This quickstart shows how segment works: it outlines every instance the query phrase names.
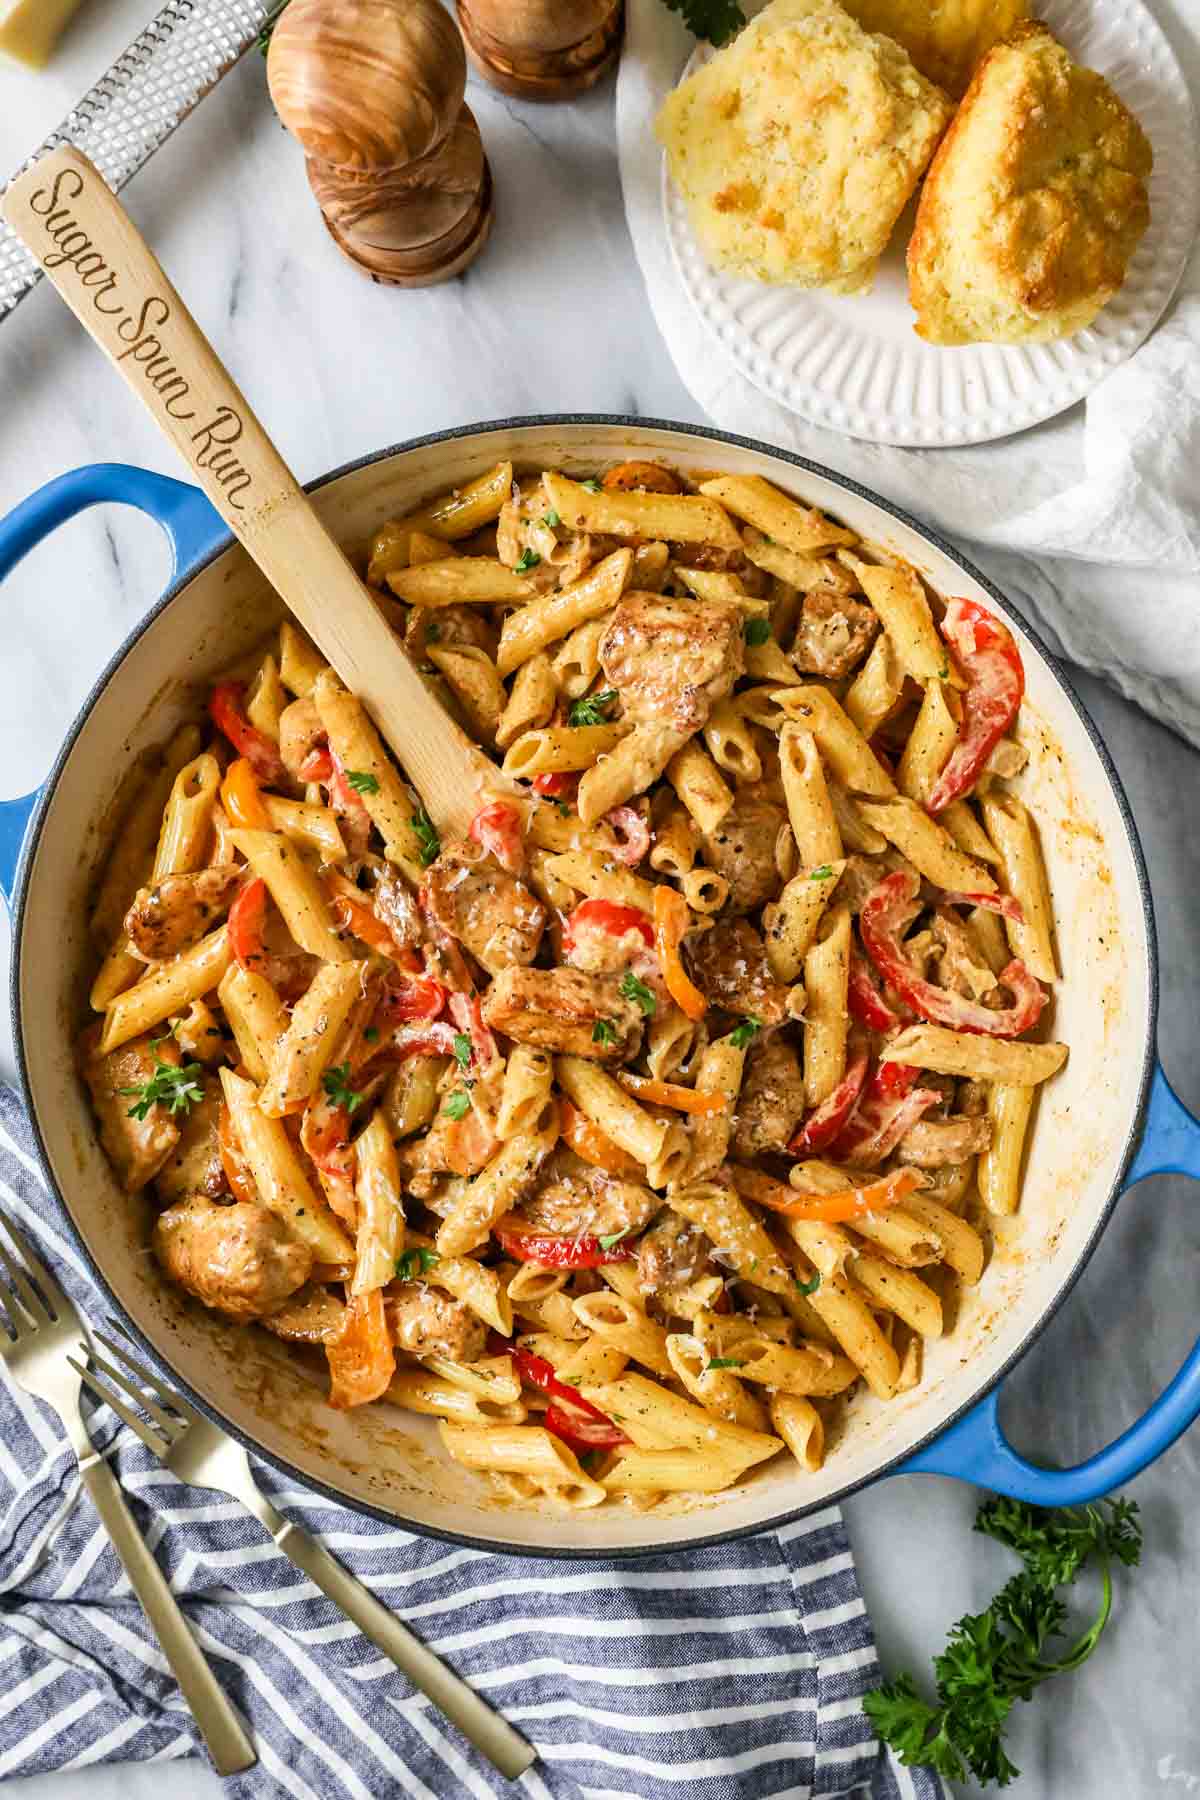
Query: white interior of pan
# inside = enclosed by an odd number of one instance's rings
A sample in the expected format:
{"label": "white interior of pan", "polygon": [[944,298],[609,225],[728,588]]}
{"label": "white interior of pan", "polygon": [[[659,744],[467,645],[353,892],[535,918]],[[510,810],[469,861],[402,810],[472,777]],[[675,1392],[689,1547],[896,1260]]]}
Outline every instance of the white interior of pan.
{"label": "white interior of pan", "polygon": [[[978,1290],[966,1297],[954,1332],[929,1350],[923,1386],[886,1405],[862,1399],[822,1472],[813,1477],[783,1458],[734,1491],[641,1514],[618,1505],[580,1513],[521,1511],[497,1502],[483,1480],[443,1459],[428,1423],[380,1406],[340,1416],[325,1405],[319,1378],[264,1332],[226,1327],[162,1283],[147,1252],[143,1211],[119,1192],[96,1145],[86,1103],[72,1069],[71,1046],[89,953],[83,923],[89,884],[105,849],[105,813],[130,758],[160,739],[194,708],[197,685],[269,625],[276,606],[239,550],[231,550],[193,580],[136,643],[91,710],[64,765],[31,869],[21,944],[20,998],[27,1072],[55,1181],[109,1288],[158,1352],[210,1407],[271,1457],[355,1503],[387,1509],[400,1521],[526,1550],[618,1550],[663,1546],[755,1524],[829,1499],[874,1474],[930,1433],[982,1389],[1034,1330],[1076,1268],[1109,1196],[1133,1122],[1149,1023],[1148,934],[1134,859],[1116,798],[1086,729],[1049,667],[1025,639],[1029,713],[1022,733],[1032,756],[1021,784],[1040,821],[1053,892],[1064,975],[1048,1030],[1072,1045],[1066,1070],[1041,1094],[1019,1228],[1005,1235]],[[579,425],[494,430],[405,452],[344,475],[317,494],[317,506],[348,547],[360,546],[380,521],[508,456],[526,466],[559,465],[581,473],[628,453],[659,455],[682,466],[761,473],[911,559],[940,591],[989,598],[944,554],[870,502],[769,455],[660,428]]]}

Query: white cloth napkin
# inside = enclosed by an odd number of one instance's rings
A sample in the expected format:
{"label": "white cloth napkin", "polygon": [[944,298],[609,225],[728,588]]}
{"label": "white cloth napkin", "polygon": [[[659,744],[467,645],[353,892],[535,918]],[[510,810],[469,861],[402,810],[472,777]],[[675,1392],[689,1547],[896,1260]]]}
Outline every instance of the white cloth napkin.
{"label": "white cloth napkin", "polygon": [[[694,40],[661,0],[628,0],[627,33],[617,87],[617,132],[624,197],[631,234],[657,323],[685,386],[718,426],[790,449],[858,479],[955,538],[1068,659],[1092,670],[1189,739],[1200,744],[1200,254],[1194,252],[1173,306],[1144,346],[1077,407],[1039,427],[996,443],[959,449],[913,450],[853,440],[808,423],[761,393],[735,369],[693,310],[673,263],[660,210],[660,153],[652,125],[663,97],[675,85]],[[1186,19],[1165,19],[1194,96],[1200,91],[1200,7]]]}

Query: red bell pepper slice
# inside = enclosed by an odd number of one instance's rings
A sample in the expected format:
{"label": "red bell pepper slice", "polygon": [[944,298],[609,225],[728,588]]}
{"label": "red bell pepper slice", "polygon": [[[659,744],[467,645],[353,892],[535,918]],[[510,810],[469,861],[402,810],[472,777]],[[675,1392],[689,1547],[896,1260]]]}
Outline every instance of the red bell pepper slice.
{"label": "red bell pepper slice", "polygon": [[942,627],[968,682],[961,696],[962,710],[959,738],[926,803],[928,812],[936,814],[973,788],[989,755],[1012,722],[1021,705],[1025,683],[1022,659],[1011,633],[994,616],[972,600],[954,596],[948,601]]}
{"label": "red bell pepper slice", "polygon": [[[876,1083],[874,1076],[853,1114],[833,1144],[831,1154],[835,1160],[852,1162],[862,1167],[874,1167],[884,1160],[930,1107],[938,1103],[942,1096],[934,1089],[891,1087]],[[894,1068],[898,1065],[880,1065]]]}
{"label": "red bell pepper slice", "polygon": [[849,1065],[843,1078],[824,1102],[815,1108],[788,1146],[788,1153],[795,1156],[813,1155],[834,1141],[842,1130],[858,1102],[866,1079],[869,1057],[864,1047]]}
{"label": "red bell pepper slice", "polygon": [[385,987],[379,1003],[378,1012],[382,1019],[407,1021],[435,1019],[443,1012],[448,992],[438,981],[426,976],[406,976],[397,981],[389,981]]}
{"label": "red bell pepper slice", "polygon": [[243,970],[262,972],[267,960],[263,939],[267,907],[267,885],[261,877],[253,877],[239,892],[233,902],[228,915],[228,934],[229,944],[235,959]]}
{"label": "red bell pepper slice", "polygon": [[1019,900],[1011,895],[990,893],[947,891],[943,897],[944,902],[951,905],[967,906],[991,912],[1019,925],[1024,923],[1023,909]]}
{"label": "red bell pepper slice", "polygon": [[493,1234],[505,1253],[521,1263],[533,1263],[546,1268],[575,1270],[599,1267],[608,1264],[631,1260],[635,1253],[632,1245],[627,1239],[604,1248],[598,1237],[557,1234],[513,1223],[510,1218],[509,1223],[502,1219],[493,1226]]}
{"label": "red bell pepper slice", "polygon": [[564,798],[575,794],[578,784],[579,776],[564,772],[542,773],[534,777],[531,783],[532,790],[543,797]]}
{"label": "red bell pepper slice", "polygon": [[1023,963],[1013,958],[996,979],[1015,996],[1011,1007],[994,1010],[951,992],[919,976],[904,954],[902,933],[921,909],[919,876],[909,870],[898,870],[881,881],[867,898],[860,915],[859,926],[865,947],[881,976],[920,1017],[957,1031],[1016,1038],[1035,1024],[1048,1000],[1045,990]]}
{"label": "red bell pepper slice", "polygon": [[610,810],[603,818],[612,829],[618,841],[612,853],[616,859],[626,866],[635,867],[644,860],[650,849],[650,830],[645,818],[632,806],[624,805]]}
{"label": "red bell pepper slice", "polygon": [[454,1056],[456,1032],[453,1025],[443,1020],[415,1020],[397,1025],[390,1039],[379,1046],[379,1054],[403,1059],[413,1055]]}
{"label": "red bell pepper slice", "polygon": [[476,813],[469,828],[469,836],[511,873],[518,874],[523,869],[525,859],[520,815],[514,807],[502,802],[496,802],[486,806]]}
{"label": "red bell pepper slice", "polygon": [[915,1067],[882,1059],[870,1079],[864,1101],[876,1094],[899,1096],[909,1093],[916,1085],[920,1071]]}
{"label": "red bell pepper slice", "polygon": [[334,773],[334,763],[332,753],[326,745],[317,747],[310,751],[301,763],[298,770],[299,778],[306,783],[330,783]]}
{"label": "red bell pepper slice", "polygon": [[603,1412],[585,1399],[578,1389],[558,1379],[550,1362],[527,1351],[504,1344],[504,1348],[511,1357],[522,1380],[550,1394],[554,1402],[543,1417],[546,1427],[574,1448],[615,1448],[632,1441]]}
{"label": "red bell pepper slice", "polygon": [[875,984],[870,966],[856,948],[851,947],[848,988],[848,1009],[852,1018],[861,1024],[876,1031],[887,1032],[897,1029],[901,1021]]}
{"label": "red bell pepper slice", "polygon": [[639,933],[648,949],[654,945],[654,930],[649,916],[639,908],[602,899],[587,899],[575,908],[565,923],[563,938],[564,953],[569,954],[580,930],[600,930],[619,938],[631,932]]}
{"label": "red bell pepper slice", "polygon": [[495,1036],[483,1021],[481,1003],[474,993],[450,993],[448,997],[449,1012],[459,1031],[469,1036],[472,1042],[472,1060],[477,1073],[485,1073],[500,1057]]}
{"label": "red bell pepper slice", "polygon": [[276,745],[250,723],[245,711],[245,688],[243,683],[230,681],[217,683],[210,698],[208,710],[213,722],[241,756],[249,763],[259,781],[268,785],[277,784],[285,777],[285,768]]}

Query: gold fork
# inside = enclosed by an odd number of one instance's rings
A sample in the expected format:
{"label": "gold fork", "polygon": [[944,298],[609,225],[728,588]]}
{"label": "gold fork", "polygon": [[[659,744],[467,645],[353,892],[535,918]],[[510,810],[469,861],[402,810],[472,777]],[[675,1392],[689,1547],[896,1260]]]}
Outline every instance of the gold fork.
{"label": "gold fork", "polygon": [[223,1775],[247,1770],[258,1761],[252,1742],[198,1647],[166,1579],[140,1533],[110,1467],[92,1445],[79,1408],[81,1380],[66,1351],[84,1332],[76,1310],[9,1217],[0,1211],[0,1270],[8,1283],[0,1282],[0,1355],[16,1382],[57,1411],[77,1458],[82,1482],[93,1502],[207,1744],[216,1770]]}
{"label": "gold fork", "polygon": [[[284,1517],[258,1487],[248,1455],[232,1437],[201,1415],[141,1363],[122,1342],[97,1330],[91,1334],[118,1362],[91,1348],[89,1360],[70,1359],[73,1369],[96,1397],[108,1404],[180,1481],[242,1501],[282,1550],[439,1709],[503,1776],[513,1781],[533,1763],[537,1752],[306,1531]],[[149,1423],[120,1398],[128,1395],[149,1417]],[[89,1357],[87,1346],[80,1347],[81,1358]]]}

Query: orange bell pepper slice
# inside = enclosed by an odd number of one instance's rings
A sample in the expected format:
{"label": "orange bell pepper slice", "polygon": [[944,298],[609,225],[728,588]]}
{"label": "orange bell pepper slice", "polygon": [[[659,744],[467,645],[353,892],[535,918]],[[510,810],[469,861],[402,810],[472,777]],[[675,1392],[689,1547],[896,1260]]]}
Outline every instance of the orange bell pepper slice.
{"label": "orange bell pepper slice", "polygon": [[724,1109],[728,1103],[724,1094],[699,1092],[685,1086],[621,1070],[617,1076],[618,1082],[636,1098],[693,1115],[707,1115]]}
{"label": "orange bell pepper slice", "polygon": [[263,830],[273,830],[269,815],[261,797],[259,781],[249,761],[242,756],[231,763],[221,784],[221,800],[231,824],[236,828]]}
{"label": "orange bell pepper slice", "polygon": [[559,1098],[560,1138],[586,1162],[613,1175],[644,1175],[642,1165],[615,1143],[581,1111],[566,1099]]}
{"label": "orange bell pepper slice", "polygon": [[654,918],[655,944],[665,984],[671,997],[689,1019],[698,1020],[705,1014],[708,1004],[704,994],[690,981],[682,962],[679,946],[689,926],[688,908],[681,895],[665,884],[659,884],[654,891]]}
{"label": "orange bell pepper slice", "polygon": [[738,1169],[736,1179],[738,1191],[765,1208],[792,1218],[825,1223],[839,1223],[898,1204],[910,1193],[927,1185],[927,1179],[917,1168],[905,1167],[860,1187],[852,1187],[830,1193],[802,1192],[754,1171]]}
{"label": "orange bell pepper slice", "polygon": [[382,1289],[352,1297],[347,1304],[344,1325],[339,1337],[325,1342],[331,1380],[330,1404],[337,1409],[346,1410],[378,1399],[391,1383],[395,1369],[395,1353],[387,1327]]}
{"label": "orange bell pepper slice", "polygon": [[334,922],[340,930],[349,932],[371,948],[393,960],[400,960],[400,954],[387,926],[377,918],[371,906],[354,885],[334,870],[326,874],[325,885]]}

